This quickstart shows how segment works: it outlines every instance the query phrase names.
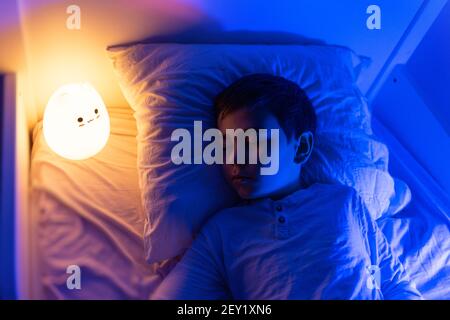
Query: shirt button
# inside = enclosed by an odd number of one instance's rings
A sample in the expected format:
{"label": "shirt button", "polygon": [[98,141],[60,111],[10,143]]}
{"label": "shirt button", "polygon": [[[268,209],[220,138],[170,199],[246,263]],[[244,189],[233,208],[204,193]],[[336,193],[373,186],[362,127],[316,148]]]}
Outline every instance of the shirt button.
{"label": "shirt button", "polygon": [[279,203],[276,207],[276,210],[280,212],[281,210],[282,212],[282,207]]}
{"label": "shirt button", "polygon": [[284,221],[286,221],[284,216],[280,216],[278,219],[279,223],[281,223],[282,224],[286,222]]}

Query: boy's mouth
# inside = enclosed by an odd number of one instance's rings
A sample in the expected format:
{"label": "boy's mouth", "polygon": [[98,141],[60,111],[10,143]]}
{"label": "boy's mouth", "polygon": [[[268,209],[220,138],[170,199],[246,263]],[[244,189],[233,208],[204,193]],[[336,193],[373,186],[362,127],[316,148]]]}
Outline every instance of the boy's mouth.
{"label": "boy's mouth", "polygon": [[237,175],[236,175],[232,177],[232,182],[236,184],[237,184],[247,183],[254,179],[247,176]]}

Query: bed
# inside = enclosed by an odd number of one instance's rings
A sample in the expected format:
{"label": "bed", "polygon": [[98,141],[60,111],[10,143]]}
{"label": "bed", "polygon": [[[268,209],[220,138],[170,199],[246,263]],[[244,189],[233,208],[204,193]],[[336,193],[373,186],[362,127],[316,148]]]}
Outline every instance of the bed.
{"label": "bed", "polygon": [[[142,238],[144,219],[140,198],[136,166],[136,130],[132,110],[128,107],[109,107],[111,122],[111,136],[106,148],[94,158],[79,162],[73,162],[62,159],[51,152],[43,139],[42,123],[38,123],[33,132],[31,195],[32,207],[38,218],[39,278],[35,280],[42,289],[42,297],[48,299],[147,299],[161,281],[166,266],[158,264],[149,265],[145,262]],[[424,297],[430,299],[450,299],[449,222],[446,195],[433,192],[422,171],[411,172],[405,180],[415,179],[416,183],[412,186],[413,202],[396,216],[383,219],[378,223]],[[402,170],[397,167],[402,161],[409,161],[408,155],[382,125],[375,120],[374,125],[377,133],[390,146],[392,166],[398,171]],[[67,269],[71,265],[77,265],[82,269],[81,290],[69,290],[66,285]]]}
{"label": "bed", "polygon": [[[44,298],[56,299],[101,298],[147,299],[161,281],[163,266],[146,263],[142,241],[145,213],[141,206],[136,165],[136,122],[115,80],[113,71],[105,57],[105,46],[148,37],[159,42],[176,41],[240,42],[297,43],[299,35],[349,47],[375,61],[365,72],[362,85],[364,93],[370,99],[374,99],[396,65],[406,63],[448,0],[413,0],[405,2],[378,1],[383,11],[383,31],[366,29],[365,22],[367,17],[365,4],[351,5],[328,1],[307,2],[297,1],[275,6],[271,1],[256,2],[228,1],[213,6],[209,1],[178,1],[168,6],[159,6],[157,1],[139,1],[133,5],[121,5],[121,1],[108,11],[93,2],[83,3],[83,11],[96,18],[86,24],[81,43],[78,32],[65,32],[58,13],[49,18],[48,12],[66,12],[64,2],[26,0],[12,12],[10,22],[19,21],[25,34],[23,41],[30,64],[18,83],[17,106],[4,109],[11,113],[4,139],[9,161],[2,175],[3,183],[14,188],[6,208],[15,221],[15,241],[10,240],[10,272],[1,272],[9,278],[11,296],[23,299]],[[389,170],[409,184],[412,194],[412,202],[395,216],[379,221],[384,232],[425,298],[450,299],[449,241],[449,195],[438,188],[428,174],[381,124],[375,132],[388,145],[390,152]],[[65,161],[52,153],[43,139],[42,122],[37,122],[52,92],[59,84],[81,78],[93,81],[107,103],[111,118],[112,131],[107,148],[96,157],[82,162]],[[66,283],[69,265],[80,265],[82,272],[81,290],[68,290]],[[28,135],[33,127],[32,155],[30,159]],[[118,23],[117,32],[110,33],[111,19]],[[383,103],[388,114],[393,104]],[[401,117],[394,125],[411,120]],[[3,235],[12,234],[11,220],[8,229]],[[13,67],[9,58],[3,66]],[[14,59],[23,55],[13,50]],[[251,20],[247,12],[254,12]]]}

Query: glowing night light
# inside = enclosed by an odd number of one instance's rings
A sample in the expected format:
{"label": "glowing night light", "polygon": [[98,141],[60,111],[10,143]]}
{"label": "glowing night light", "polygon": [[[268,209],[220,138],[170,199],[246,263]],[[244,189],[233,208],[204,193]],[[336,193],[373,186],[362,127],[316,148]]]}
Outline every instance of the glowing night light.
{"label": "glowing night light", "polygon": [[50,98],[45,110],[43,123],[44,137],[49,147],[57,154],[65,158],[73,160],[82,160],[93,156],[102,150],[108,140],[110,132],[110,122],[108,113],[105,105],[101,97],[92,85],[88,83],[75,83],[61,86]]}

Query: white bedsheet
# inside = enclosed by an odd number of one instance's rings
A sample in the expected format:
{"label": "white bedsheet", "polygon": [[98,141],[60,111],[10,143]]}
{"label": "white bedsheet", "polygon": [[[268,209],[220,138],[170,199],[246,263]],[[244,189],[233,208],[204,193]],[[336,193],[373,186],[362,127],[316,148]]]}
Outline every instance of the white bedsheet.
{"label": "white bedsheet", "polygon": [[[63,159],[52,152],[48,147],[43,137],[42,122],[36,126],[33,134],[32,169],[32,208],[38,219],[38,241],[41,276],[39,280],[43,289],[44,299],[146,299],[161,280],[156,267],[145,263],[142,236],[144,223],[137,177],[136,162],[136,128],[131,109],[124,108],[109,108],[111,120],[111,135],[106,147],[96,157],[83,161],[72,161]],[[79,265],[81,272],[81,290],[68,290],[66,283],[68,276],[66,270],[69,265]]]}
{"label": "white bedsheet", "polygon": [[[147,299],[161,281],[162,268],[155,265],[151,266],[145,263],[142,237],[144,216],[141,205],[136,166],[135,121],[129,108],[109,108],[111,119],[111,137],[105,149],[94,158],[84,161],[69,161],[61,158],[48,149],[42,134],[42,123],[38,124],[34,131],[32,159],[32,208],[38,219],[38,241],[41,276],[38,280],[43,288],[44,298],[55,299]],[[377,124],[376,130],[382,139],[387,142],[390,150],[390,168],[410,185],[412,193],[412,203],[396,216],[387,218],[379,223],[391,246],[426,299],[450,299],[450,231],[448,195],[442,192],[419,166],[387,131]],[[74,264],[80,266],[82,272],[81,281],[81,290],[69,290],[66,286],[67,277],[66,268]]]}

